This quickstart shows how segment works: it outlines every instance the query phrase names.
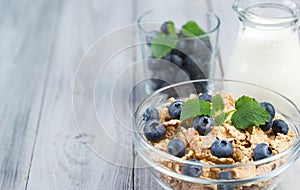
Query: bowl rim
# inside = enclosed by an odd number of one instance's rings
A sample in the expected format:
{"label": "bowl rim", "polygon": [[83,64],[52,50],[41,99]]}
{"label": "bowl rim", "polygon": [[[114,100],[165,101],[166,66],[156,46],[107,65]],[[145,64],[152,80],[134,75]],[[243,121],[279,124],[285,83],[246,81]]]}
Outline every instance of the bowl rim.
{"label": "bowl rim", "polygon": [[[190,39],[201,38],[209,36],[214,33],[219,31],[220,29],[221,21],[218,15],[210,10],[204,8],[200,8],[196,10],[199,12],[202,12],[207,14],[216,19],[216,23],[214,27],[210,30],[209,31],[205,31],[205,34],[200,35],[191,37],[180,37],[180,39]],[[141,14],[137,19],[137,24],[139,29],[149,36],[154,37],[154,35],[149,32],[151,31],[146,31],[142,25],[143,24],[159,24],[161,25],[163,23],[159,23],[154,21],[150,21],[144,22],[143,19],[146,16],[154,12],[161,11],[165,11],[164,9],[160,8],[152,8],[154,9],[150,9]]]}
{"label": "bowl rim", "polygon": [[[300,118],[300,112],[298,107],[289,99],[283,95],[269,88],[259,85],[243,81],[222,79],[201,79],[197,80],[193,80],[182,82],[167,86],[155,91],[143,99],[139,104],[134,113],[133,122],[133,129],[135,140],[143,146],[140,148],[134,148],[137,149],[148,149],[155,153],[160,157],[167,160],[172,161],[179,163],[189,164],[208,167],[225,168],[229,169],[232,168],[252,166],[256,166],[269,163],[277,160],[282,157],[288,156],[292,159],[290,159],[284,164],[291,163],[299,157],[300,139],[300,132],[298,128],[300,128],[298,124],[293,123],[296,136],[298,135],[299,138],[296,138],[291,146],[278,154],[272,156],[268,158],[263,159],[256,161],[246,163],[230,164],[210,164],[202,162],[193,162],[176,157],[156,148],[148,143],[143,137],[143,133],[137,131],[138,123],[137,124],[138,119],[137,117],[139,111],[146,101],[153,96],[162,92],[170,88],[187,84],[202,82],[219,82],[234,83],[238,83],[260,88],[264,89],[282,98],[290,104],[295,110]],[[238,179],[243,181],[256,178],[260,179],[262,175],[263,176],[269,174],[269,173],[251,178],[243,179]],[[281,166],[272,171],[272,172],[281,168]],[[181,176],[185,176],[186,175],[175,173]],[[206,181],[215,181],[213,180],[203,180]],[[170,171],[171,170],[164,170],[170,172]],[[222,181],[221,179],[217,181]],[[163,169],[165,168],[159,167]]]}

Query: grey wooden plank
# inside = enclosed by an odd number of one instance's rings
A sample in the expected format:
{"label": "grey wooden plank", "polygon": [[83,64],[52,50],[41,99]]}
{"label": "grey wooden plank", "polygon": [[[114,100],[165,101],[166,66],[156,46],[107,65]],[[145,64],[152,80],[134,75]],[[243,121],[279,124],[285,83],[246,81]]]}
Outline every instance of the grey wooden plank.
{"label": "grey wooden plank", "polygon": [[[54,34],[56,29],[57,16],[55,16],[59,11],[57,3],[35,0],[30,2],[36,6],[29,6],[28,2],[24,1],[2,1],[1,4],[6,6],[0,6],[0,42],[0,87],[1,91],[0,96],[1,100],[0,109],[0,119],[1,117],[0,132],[1,136],[0,140],[1,144],[0,149],[0,189],[24,189],[27,180],[27,176],[30,168],[32,153],[39,121],[40,117],[39,113],[43,105],[44,87],[47,77],[49,64],[47,61],[52,52]],[[54,7],[52,12],[47,11],[49,7]],[[47,31],[40,28],[47,28]]]}
{"label": "grey wooden plank", "polygon": [[[34,151],[27,189],[132,189],[132,169],[133,157],[132,152],[125,152],[114,146],[104,142],[98,146],[104,146],[103,149],[110,148],[116,157],[116,161],[120,162],[130,167],[122,167],[107,160],[99,158],[90,148],[93,144],[101,142],[101,139],[97,139],[99,135],[97,129],[80,133],[76,130],[76,120],[74,119],[72,103],[73,86],[76,70],[85,51],[100,37],[114,29],[132,22],[132,1],[115,0],[113,4],[110,0],[100,1],[78,1],[75,3],[70,0],[63,1],[62,13],[59,24],[59,30],[56,36],[53,56],[49,60],[51,64],[45,98],[45,105],[42,111],[39,130],[36,145]],[[100,97],[101,101],[110,102],[110,97],[106,92],[113,81],[110,77],[106,78],[107,85],[103,91],[104,96]],[[93,119],[93,113],[87,111],[81,118],[90,126],[96,126]],[[108,122],[112,123],[111,128],[114,129],[115,122],[112,113],[108,111],[105,116]],[[132,141],[121,135],[119,141],[130,147]],[[74,92],[85,94],[86,90]],[[109,71],[114,73],[114,67]],[[99,62],[103,61],[99,57]],[[113,133],[118,133],[116,129]]]}

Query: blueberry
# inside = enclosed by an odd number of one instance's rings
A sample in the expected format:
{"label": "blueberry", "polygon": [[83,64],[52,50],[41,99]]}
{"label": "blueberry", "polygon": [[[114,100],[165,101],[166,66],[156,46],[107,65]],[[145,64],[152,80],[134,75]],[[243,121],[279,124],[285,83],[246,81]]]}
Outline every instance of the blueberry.
{"label": "blueberry", "polygon": [[231,143],[229,141],[225,140],[216,140],[212,145],[211,149],[212,155],[213,155],[219,158],[226,157],[228,157],[232,155],[233,153],[233,147]]}
{"label": "blueberry", "polygon": [[161,88],[161,87],[163,84],[165,82],[159,79],[153,78],[151,79],[150,79],[149,83],[151,86],[152,91],[154,91],[160,88]]}
{"label": "blueberry", "polygon": [[[154,78],[159,79],[165,82],[167,82],[173,84],[174,82],[175,77],[174,77],[177,72],[177,70],[171,67],[170,66],[168,70],[163,69],[159,70],[158,70],[154,72],[153,72],[151,77]],[[166,64],[166,63],[167,62],[163,63]]]}
{"label": "blueberry", "polygon": [[267,110],[271,117],[273,119],[275,115],[275,109],[271,103],[267,102],[261,102],[260,104]]}
{"label": "blueberry", "polygon": [[151,44],[153,37],[159,32],[157,31],[153,31],[149,32],[149,33],[146,37],[146,42],[148,46],[151,46]]}
{"label": "blueberry", "polygon": [[171,58],[171,62],[175,64],[179,67],[182,67],[183,61],[181,57],[175,54],[172,54]]}
{"label": "blueberry", "polygon": [[190,53],[192,50],[192,48],[188,42],[187,44],[187,40],[179,38],[177,44],[176,49],[180,52],[184,54],[184,55]]}
{"label": "blueberry", "polygon": [[156,120],[150,120],[145,123],[144,132],[144,134],[147,139],[152,142],[158,142],[164,138],[166,134],[166,129],[162,124],[160,121]]}
{"label": "blueberry", "polygon": [[162,88],[167,86],[170,85],[169,83],[164,81],[165,82],[162,82],[159,88]]}
{"label": "blueberry", "polygon": [[[233,178],[232,174],[233,173],[229,172],[223,171],[225,172],[220,172],[218,176],[218,179],[223,180],[232,180]],[[233,185],[227,184],[229,185],[225,184],[227,185],[217,185],[217,190],[234,190],[235,186]]]}
{"label": "blueberry", "polygon": [[195,44],[197,40],[194,38],[181,38],[181,39],[179,38],[177,46],[178,48],[179,46],[180,50],[182,50],[187,54],[192,55],[195,50]]}
{"label": "blueberry", "polygon": [[184,59],[186,55],[185,54],[184,52],[176,47],[177,48],[175,48],[170,52],[174,55],[176,55],[183,59]]}
{"label": "blueberry", "polygon": [[275,110],[272,104],[271,104],[267,102],[261,102],[260,104],[264,107],[269,114],[269,122],[265,123],[267,124],[261,125],[260,124],[260,128],[264,131],[267,131],[272,127],[273,123],[273,119],[275,115]]}
{"label": "blueberry", "polygon": [[143,115],[143,119],[144,121],[148,121],[152,119],[159,120],[159,114],[158,110],[154,107],[150,107],[146,109]]}
{"label": "blueberry", "polygon": [[269,131],[269,130],[272,126],[273,123],[272,120],[266,123],[266,124],[258,126],[264,131]]}
{"label": "blueberry", "polygon": [[186,146],[184,142],[181,140],[176,138],[171,140],[170,141],[167,146],[167,149],[168,153],[169,153],[177,157],[181,157],[185,155],[186,151]]}
{"label": "blueberry", "polygon": [[224,172],[220,172],[218,176],[218,179],[223,180],[229,180],[233,179],[232,173],[230,172],[222,171]]}
{"label": "blueberry", "polygon": [[193,43],[194,47],[192,53],[197,57],[198,57],[203,61],[210,61],[211,59],[212,54],[211,49],[209,49],[207,45],[204,41],[203,39],[197,40],[195,40],[194,45]]}
{"label": "blueberry", "polygon": [[177,72],[174,76],[174,83],[176,83],[184,81],[188,81],[190,79],[189,77],[184,70],[180,69],[179,68]]}
{"label": "blueberry", "polygon": [[154,78],[151,78],[149,82],[149,83],[151,86],[152,91],[154,91],[161,88],[169,85],[166,81],[159,79],[158,80],[155,76]]}
{"label": "blueberry", "polygon": [[264,143],[261,143],[257,145],[254,150],[254,160],[259,160],[270,157],[272,155],[272,151],[268,144]]}
{"label": "blueberry", "polygon": [[205,78],[205,76],[203,72],[200,67],[201,63],[201,60],[198,59],[194,56],[187,56],[183,61],[183,67],[188,73],[191,79],[198,79]]}
{"label": "blueberry", "polygon": [[194,118],[192,122],[192,127],[193,125],[194,129],[198,131],[199,135],[205,135],[211,130],[211,126],[215,125],[214,124],[213,119],[211,117],[207,116],[198,116]]}
{"label": "blueberry", "polygon": [[160,31],[166,34],[170,34],[169,27],[169,25],[173,25],[175,24],[171,21],[167,21],[162,24],[160,29],[162,30]]}
{"label": "blueberry", "polygon": [[183,106],[184,103],[182,101],[178,100],[179,101],[176,101],[170,104],[169,109],[168,107],[168,112],[171,118],[174,119],[178,119],[180,118],[181,110]]}
{"label": "blueberry", "polygon": [[[202,166],[195,165],[189,164],[184,164],[183,169],[183,174],[186,175],[193,177],[199,177],[201,175],[202,171]],[[197,162],[199,163],[199,161],[195,159],[192,159],[188,161]]]}
{"label": "blueberry", "polygon": [[271,128],[273,124],[273,118],[272,120],[270,113],[269,116],[269,120],[266,124],[258,126],[264,131],[269,131],[270,127]]}
{"label": "blueberry", "polygon": [[170,63],[172,54],[168,53],[165,57],[161,58],[165,60],[165,61],[169,61]]}
{"label": "blueberry", "polygon": [[210,94],[206,93],[201,93],[203,94],[199,95],[199,99],[210,102],[212,102],[212,96]]}
{"label": "blueberry", "polygon": [[280,133],[284,134],[285,135],[287,134],[289,130],[289,125],[288,127],[287,123],[280,119],[277,119],[273,121],[272,129],[275,134]]}

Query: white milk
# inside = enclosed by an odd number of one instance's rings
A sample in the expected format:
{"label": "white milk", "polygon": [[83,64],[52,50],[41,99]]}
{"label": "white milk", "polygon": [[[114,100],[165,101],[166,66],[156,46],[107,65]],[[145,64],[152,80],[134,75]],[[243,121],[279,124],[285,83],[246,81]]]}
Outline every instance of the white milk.
{"label": "white milk", "polygon": [[300,107],[300,48],[298,32],[294,32],[290,29],[278,30],[259,30],[248,27],[244,32],[241,27],[234,52],[226,70],[225,71],[225,78],[230,79],[236,79],[257,84],[276,90],[292,100]]}

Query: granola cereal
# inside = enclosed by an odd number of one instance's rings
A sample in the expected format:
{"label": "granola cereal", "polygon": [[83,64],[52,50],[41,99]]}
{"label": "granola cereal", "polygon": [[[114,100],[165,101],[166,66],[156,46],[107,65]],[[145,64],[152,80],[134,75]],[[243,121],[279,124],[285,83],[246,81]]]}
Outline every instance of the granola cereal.
{"label": "granola cereal", "polygon": [[[195,159],[207,164],[215,164],[216,167],[203,167],[200,178],[207,179],[218,179],[218,176],[221,171],[228,171],[232,173],[234,179],[244,179],[262,175],[272,171],[282,165],[286,161],[282,160],[257,166],[253,165],[249,166],[242,166],[225,169],[218,168],[217,164],[229,165],[249,163],[255,161],[254,156],[254,149],[258,144],[265,143],[269,145],[273,156],[283,151],[292,145],[296,134],[290,129],[287,134],[277,133],[279,134],[274,134],[271,129],[267,131],[263,131],[259,126],[253,126],[243,130],[235,128],[231,121],[232,113],[235,109],[235,105],[236,99],[229,93],[221,93],[224,103],[224,111],[229,113],[222,125],[211,126],[211,130],[204,135],[200,135],[198,131],[193,127],[191,127],[191,120],[183,121],[176,119],[172,119],[168,113],[168,106],[177,100],[170,98],[168,104],[158,109],[161,118],[159,118],[166,130],[166,135],[163,140],[154,143],[149,141],[154,147],[168,153],[167,146],[171,139],[177,138],[184,142],[186,146],[186,153],[181,159],[188,160]],[[217,185],[194,184],[161,174],[159,178],[174,189],[217,189]],[[232,145],[233,151],[232,155],[228,157],[219,157],[212,154],[212,144],[218,139],[225,139]],[[174,171],[179,174],[183,174],[183,165],[175,162],[165,161],[161,161],[160,163],[170,170]],[[237,189],[263,189],[267,187],[269,182],[264,182],[250,183],[245,185],[241,185],[235,188]],[[189,98],[183,99],[183,103],[188,100],[197,98],[197,95],[192,94]],[[283,117],[277,115],[274,117],[284,119]]]}

